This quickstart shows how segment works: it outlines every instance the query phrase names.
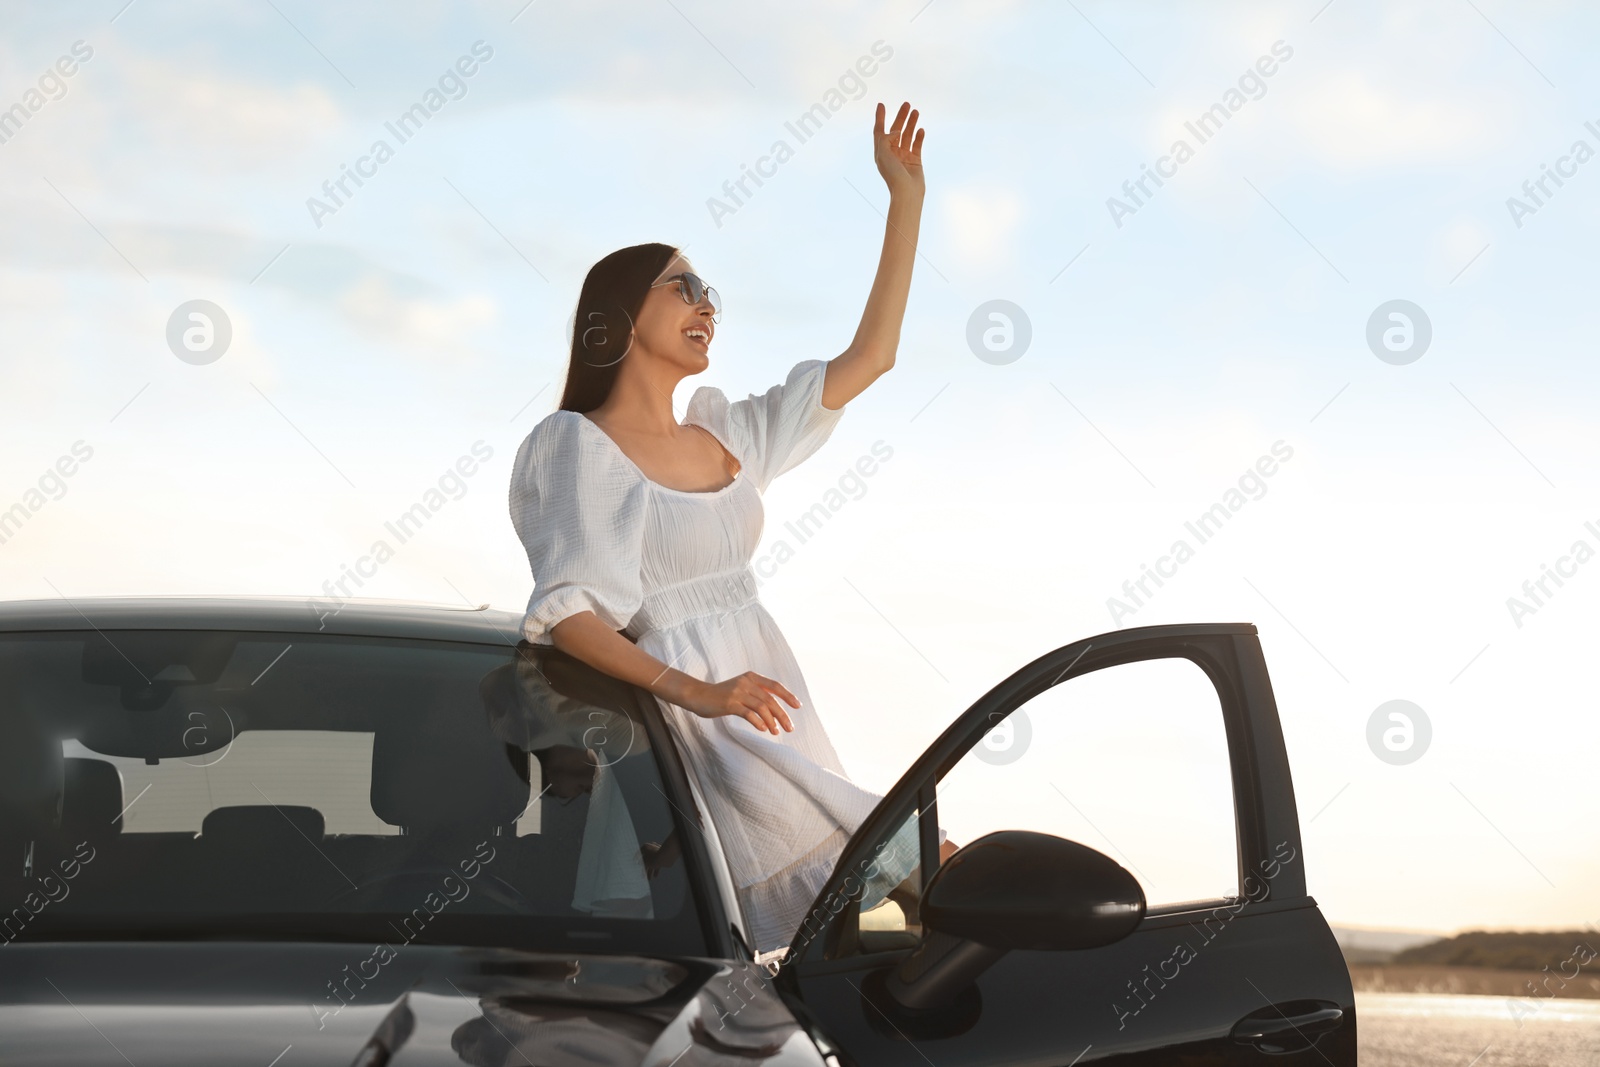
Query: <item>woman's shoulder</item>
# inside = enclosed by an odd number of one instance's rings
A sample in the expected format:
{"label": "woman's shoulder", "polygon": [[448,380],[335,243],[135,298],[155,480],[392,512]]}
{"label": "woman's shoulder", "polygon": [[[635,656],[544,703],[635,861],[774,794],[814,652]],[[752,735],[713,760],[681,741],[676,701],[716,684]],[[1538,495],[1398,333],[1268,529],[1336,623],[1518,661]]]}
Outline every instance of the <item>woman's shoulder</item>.
{"label": "woman's shoulder", "polygon": [[577,421],[583,418],[579,413],[562,409],[551,412],[534,425],[522,442],[518,454],[518,462],[528,462],[541,457],[562,446],[577,440],[582,430]]}
{"label": "woman's shoulder", "polygon": [[782,382],[773,385],[761,394],[751,393],[745,398],[732,402],[720,388],[708,385],[700,387],[691,395],[685,421],[703,426],[724,437],[730,433],[736,437],[742,429],[753,431],[770,419],[779,417],[784,412],[803,412],[809,403],[819,403],[827,365],[825,360],[809,358],[798,361],[789,369]]}
{"label": "woman's shoulder", "polygon": [[[781,383],[776,383],[761,394],[749,393],[749,399],[753,401],[763,396],[773,396],[786,392],[803,391],[812,386],[819,388],[827,368],[827,361],[815,358],[806,358],[795,362],[786,373]],[[728,411],[731,405],[724,391],[715,386],[703,385],[695,390],[689,401],[689,411],[709,414]]]}
{"label": "woman's shoulder", "polygon": [[559,409],[549,413],[533,426],[529,437],[541,441],[552,441],[576,436],[582,429],[581,423],[589,421],[580,412],[564,409]]}
{"label": "woman's shoulder", "polygon": [[552,465],[580,467],[590,471],[614,472],[625,475],[631,470],[631,465],[620,456],[619,451],[602,430],[583,414],[575,411],[560,409],[548,414],[533,427],[519,448],[516,465],[523,468]]}
{"label": "woman's shoulder", "polygon": [[685,423],[701,425],[714,431],[726,427],[730,400],[720,388],[709,385],[701,385],[691,394],[684,419]]}

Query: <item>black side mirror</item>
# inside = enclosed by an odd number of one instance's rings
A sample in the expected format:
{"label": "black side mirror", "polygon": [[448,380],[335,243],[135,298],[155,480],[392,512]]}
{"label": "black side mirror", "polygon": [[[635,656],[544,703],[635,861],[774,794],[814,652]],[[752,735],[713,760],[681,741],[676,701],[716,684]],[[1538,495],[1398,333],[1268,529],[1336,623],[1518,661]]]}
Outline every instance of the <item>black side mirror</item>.
{"label": "black side mirror", "polygon": [[923,942],[885,981],[886,991],[901,1007],[918,1011],[941,1009],[956,999],[980,974],[1008,951],[1089,949],[1115,943],[1136,929],[1145,914],[1146,900],[1141,886],[1127,870],[1100,852],[1076,842],[1032,831],[1010,830],[988,834],[963,847],[942,866],[929,883],[920,911],[927,934]]}

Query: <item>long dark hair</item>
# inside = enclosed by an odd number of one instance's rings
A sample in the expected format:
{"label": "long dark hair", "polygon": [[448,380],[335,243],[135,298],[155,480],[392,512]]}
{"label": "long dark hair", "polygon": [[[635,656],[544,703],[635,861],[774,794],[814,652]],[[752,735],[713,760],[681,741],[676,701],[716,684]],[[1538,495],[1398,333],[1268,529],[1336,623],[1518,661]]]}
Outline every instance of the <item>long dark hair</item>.
{"label": "long dark hair", "polygon": [[652,283],[678,253],[677,247],[660,243],[647,243],[619,249],[598,261],[589,271],[581,289],[574,320],[570,359],[560,409],[584,413],[596,409],[609,397],[623,357],[632,342],[632,329]]}

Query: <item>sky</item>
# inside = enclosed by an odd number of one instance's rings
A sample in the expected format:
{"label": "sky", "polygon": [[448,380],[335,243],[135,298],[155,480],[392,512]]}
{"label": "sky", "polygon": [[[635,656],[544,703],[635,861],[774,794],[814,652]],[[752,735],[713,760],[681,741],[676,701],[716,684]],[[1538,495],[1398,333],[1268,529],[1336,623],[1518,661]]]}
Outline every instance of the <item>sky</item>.
{"label": "sky", "polygon": [[[1600,921],[1600,794],[1591,787],[1600,731],[1589,668],[1600,579],[1591,257],[1600,210],[1600,76],[1586,51],[1600,17],[1578,4],[1465,0],[1196,5],[987,2],[816,3],[773,10],[701,0],[629,3],[314,4],[298,0],[6,4],[0,60],[0,313],[0,508],[27,511],[0,543],[0,597],[19,599],[157,593],[319,595],[433,489],[445,495],[427,525],[365,579],[362,595],[523,609],[533,584],[505,497],[516,446],[558,402],[576,296],[587,268],[615,248],[652,240],[679,245],[727,302],[707,373],[680,386],[762,393],[800,360],[832,358],[851,341],[873,278],[889,198],[870,156],[875,103],[920,108],[928,193],[897,366],[850,406],[824,449],[769,488],[764,555],[866,455],[891,453],[762,584],[849,773],[881,793],[964,707],[1030,659],[1084,636],[1158,622],[1249,621],[1259,626],[1293,767],[1310,889],[1331,922],[1416,929],[1580,926]],[[1075,797],[1088,825],[1101,808],[1154,827],[1186,802],[1170,781],[1138,796]],[[1410,716],[1412,746],[1397,755],[1381,741],[1395,706]],[[803,143],[787,126],[820,102],[830,117]],[[1228,519],[1204,544],[1186,526],[1220,503]],[[770,175],[732,202],[723,187],[759,165]],[[431,102],[426,123],[390,130],[411,107]],[[184,340],[193,300],[213,326]]]}

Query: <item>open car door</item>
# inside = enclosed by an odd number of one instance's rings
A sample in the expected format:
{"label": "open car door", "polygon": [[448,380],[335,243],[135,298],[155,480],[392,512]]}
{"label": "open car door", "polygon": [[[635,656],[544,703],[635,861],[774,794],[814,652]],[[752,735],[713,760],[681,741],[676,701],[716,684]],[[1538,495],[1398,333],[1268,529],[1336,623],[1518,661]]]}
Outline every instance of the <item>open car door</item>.
{"label": "open car door", "polygon": [[[819,1045],[844,1067],[1113,1063],[1231,1065],[1293,1062],[1345,1067],[1356,1064],[1356,1023],[1350,974],[1330,930],[1307,888],[1295,799],[1280,723],[1256,628],[1248,623],[1131,627],[1066,645],[1018,670],[963,713],[919,759],[854,835],[777,971],[776,983]],[[941,802],[955,782],[946,778],[994,731],[1014,727],[1037,736],[1075,713],[1075,687],[1099,693],[1111,718],[1126,687],[1150,670],[1192,673],[1199,699],[1220,710],[1220,724],[1202,710],[1191,716],[1215,731],[1222,830],[1208,850],[1236,891],[1156,905],[1146,899],[1146,886],[1116,860],[1084,844],[1028,829],[1022,764],[994,768],[984,796],[994,817],[978,836],[951,833],[963,847],[940,866]],[[1163,802],[1159,783],[1129,781],[1108,804],[1122,818],[1181,823],[1184,803]],[[907,920],[888,930],[873,918],[892,907]],[[1082,814],[1068,792],[1074,782],[1051,780],[1051,788]],[[1060,776],[1057,764],[1043,760],[1032,773]],[[1145,855],[1153,871],[1163,857]],[[1092,744],[1078,754],[1093,760]]]}

